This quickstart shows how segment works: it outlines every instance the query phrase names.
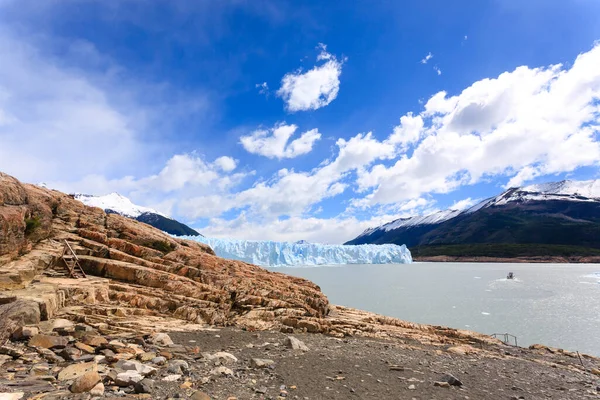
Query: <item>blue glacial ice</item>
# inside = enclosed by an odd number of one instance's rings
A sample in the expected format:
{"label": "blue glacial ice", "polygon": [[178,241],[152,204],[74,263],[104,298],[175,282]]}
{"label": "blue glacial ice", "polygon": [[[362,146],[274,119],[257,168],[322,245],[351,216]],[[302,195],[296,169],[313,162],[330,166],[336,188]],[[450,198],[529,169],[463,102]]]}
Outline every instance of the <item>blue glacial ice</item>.
{"label": "blue glacial ice", "polygon": [[412,263],[412,255],[405,245],[400,246],[392,244],[375,245],[371,244],[357,245],[327,245],[302,242],[293,242],[257,241],[212,238],[197,236],[188,236],[183,238],[198,241],[209,245],[219,257],[238,260],[262,266],[278,267],[287,266],[306,266],[352,264],[373,264]]}

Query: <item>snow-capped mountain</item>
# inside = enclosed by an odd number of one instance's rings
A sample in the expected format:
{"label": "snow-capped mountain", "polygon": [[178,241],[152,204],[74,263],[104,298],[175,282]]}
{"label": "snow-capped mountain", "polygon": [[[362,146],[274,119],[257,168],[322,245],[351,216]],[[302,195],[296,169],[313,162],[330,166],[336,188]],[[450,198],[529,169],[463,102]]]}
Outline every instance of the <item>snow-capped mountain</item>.
{"label": "snow-capped mountain", "polygon": [[75,194],[73,197],[88,206],[103,208],[104,212],[117,214],[146,223],[173,235],[181,236],[185,235],[194,236],[200,235],[198,232],[184,224],[169,217],[151,208],[140,206],[135,204],[128,198],[115,192],[102,196],[96,196],[84,194]]}
{"label": "snow-capped mountain", "polygon": [[167,218],[167,216],[151,208],[135,205],[130,199],[115,192],[102,196],[96,196],[84,194],[75,194],[74,198],[89,206],[101,208],[108,212],[116,213],[134,219],[145,213],[151,213],[160,215]]}
{"label": "snow-capped mountain", "polygon": [[380,226],[368,229],[346,244],[385,243],[406,244],[410,247],[432,245],[474,243],[528,243],[527,240],[534,240],[538,243],[546,243],[580,245],[591,245],[600,241],[600,237],[595,238],[596,231],[600,232],[600,180],[578,181],[565,180],[565,181],[546,183],[508,189],[500,194],[482,201],[466,210],[444,210],[429,215],[398,219]]}

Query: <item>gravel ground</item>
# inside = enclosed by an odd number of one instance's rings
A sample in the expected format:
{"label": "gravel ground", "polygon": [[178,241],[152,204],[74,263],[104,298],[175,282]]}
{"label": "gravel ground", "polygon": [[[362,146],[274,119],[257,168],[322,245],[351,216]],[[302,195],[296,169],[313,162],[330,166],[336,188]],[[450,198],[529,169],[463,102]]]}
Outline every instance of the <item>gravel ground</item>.
{"label": "gravel ground", "polygon": [[[211,353],[223,351],[233,354],[239,361],[227,365],[235,375],[215,377],[208,372],[216,366],[203,360],[194,366],[198,374],[206,374],[205,384],[194,384],[212,399],[314,399],[470,399],[571,399],[600,398],[600,378],[579,368],[579,360],[559,353],[509,347],[493,348],[477,354],[463,355],[447,352],[442,348],[416,344],[356,337],[343,340],[316,334],[301,334],[293,335],[309,346],[309,351],[292,350],[285,345],[288,334],[277,332],[248,332],[230,328],[217,331],[170,333],[171,338],[178,344],[199,346],[201,351]],[[163,385],[155,395],[164,398],[173,397],[178,385]],[[267,368],[252,367],[252,358],[269,359],[275,363]],[[179,389],[183,398],[190,395]],[[460,381],[460,387],[448,374]],[[599,368],[590,364],[589,368]]]}

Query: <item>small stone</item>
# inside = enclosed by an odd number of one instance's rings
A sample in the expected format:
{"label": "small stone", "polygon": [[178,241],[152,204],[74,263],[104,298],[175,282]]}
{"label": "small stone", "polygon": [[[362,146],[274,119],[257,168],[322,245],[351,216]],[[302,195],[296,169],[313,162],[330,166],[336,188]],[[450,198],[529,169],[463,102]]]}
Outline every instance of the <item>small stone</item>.
{"label": "small stone", "polygon": [[31,375],[38,376],[48,375],[50,370],[50,367],[46,365],[35,365],[31,368],[30,373]]}
{"label": "small stone", "polygon": [[153,344],[160,346],[166,346],[174,344],[174,343],[170,337],[165,333],[155,333],[157,334],[153,334],[150,338],[150,342]]}
{"label": "small stone", "polygon": [[107,362],[106,356],[102,355],[98,355],[94,356],[94,361],[98,364],[106,364]]}
{"label": "small stone", "polygon": [[462,382],[451,374],[444,374],[439,380],[439,382],[446,382],[450,385],[455,386],[462,386]]}
{"label": "small stone", "polygon": [[6,355],[10,356],[14,358],[19,358],[23,356],[25,352],[21,349],[8,345],[3,345],[5,346],[0,346],[0,354]]}
{"label": "small stone", "polygon": [[35,377],[37,378],[35,379],[49,382],[55,382],[56,380],[56,378],[52,375],[40,375]]}
{"label": "small stone", "polygon": [[71,320],[57,318],[51,321],[48,321],[52,324],[50,330],[54,330],[68,328],[74,328],[74,324]]}
{"label": "small stone", "polygon": [[592,368],[591,371],[591,373],[595,375],[600,376],[600,369],[598,369]]}
{"label": "small stone", "polygon": [[200,391],[196,391],[191,397],[190,395],[190,400],[211,400],[209,396],[205,393]]}
{"label": "small stone", "polygon": [[412,384],[408,386],[408,389],[411,390],[415,390],[416,388],[417,387],[413,384]]}
{"label": "small stone", "polygon": [[167,351],[161,351],[160,353],[159,351],[159,356],[165,357],[168,360],[172,359],[173,357],[172,353],[171,353]]}
{"label": "small stone", "polygon": [[10,356],[6,355],[0,355],[0,366],[1,366],[6,362],[14,359]]}
{"label": "small stone", "polygon": [[52,351],[48,349],[40,348],[37,349],[39,355],[48,362],[57,364],[65,361],[63,357],[58,356]]}
{"label": "small stone", "polygon": [[24,394],[24,392],[13,392],[11,393],[0,393],[0,400],[18,400],[23,398]]}
{"label": "small stone", "polygon": [[237,357],[236,357],[230,353],[221,351],[213,354],[207,353],[203,353],[203,356],[206,360],[216,362],[214,361],[218,361],[226,364],[230,363],[234,363],[238,361]]}
{"label": "small stone", "polygon": [[137,361],[133,360],[119,360],[115,365],[116,368],[126,371],[134,371],[139,373],[144,376],[152,375],[152,374],[156,373],[157,369],[141,363]]}
{"label": "small stone", "polygon": [[438,381],[434,382],[434,386],[448,388],[450,388],[451,384],[447,382],[443,382]]}
{"label": "small stone", "polygon": [[251,367],[256,368],[268,368],[275,365],[274,361],[269,359],[265,359],[253,358],[250,363]]}
{"label": "small stone", "polygon": [[120,341],[116,340],[112,340],[106,345],[112,349],[110,350],[117,351],[117,349],[125,348],[126,346],[125,344]]}
{"label": "small stone", "polygon": [[94,396],[103,396],[105,391],[105,388],[103,383],[101,382],[99,383],[91,389],[89,393]]}
{"label": "small stone", "polygon": [[397,365],[390,365],[389,369],[392,371],[404,371],[405,369],[404,367]]}
{"label": "small stone", "polygon": [[233,376],[233,372],[232,370],[228,368],[223,366],[219,366],[219,367],[213,369],[211,372],[212,375],[222,375]]}
{"label": "small stone", "polygon": [[186,381],[180,385],[180,389],[188,389],[192,387],[192,382],[190,381]]}
{"label": "small stone", "polygon": [[88,354],[95,354],[95,349],[92,347],[83,343],[77,342],[74,346],[78,349]]}
{"label": "small stone", "polygon": [[57,353],[66,360],[73,361],[77,361],[82,356],[82,352],[79,349],[71,347],[66,347],[68,348],[64,348],[60,353]]}
{"label": "small stone", "polygon": [[90,363],[73,364],[68,366],[59,372],[58,377],[59,381],[73,380],[87,373],[87,372],[96,371],[97,373],[98,367],[95,362],[88,362]]}
{"label": "small stone", "polygon": [[139,354],[136,358],[142,362],[145,362],[150,361],[156,357],[156,353],[152,352],[146,352]]}
{"label": "small stone", "polygon": [[301,341],[295,337],[289,335],[286,339],[286,345],[290,348],[294,350],[296,350],[309,351],[309,348]]}
{"label": "small stone", "polygon": [[85,344],[89,346],[96,347],[104,346],[108,344],[108,340],[101,336],[87,334],[81,338],[81,341]]}
{"label": "small stone", "polygon": [[257,388],[256,387],[255,392],[261,394],[266,394],[267,390],[268,390],[267,387],[263,386]]}
{"label": "small stone", "polygon": [[168,375],[161,380],[163,381],[172,382],[181,379],[182,375],[174,374],[172,375]]}
{"label": "small stone", "polygon": [[31,337],[29,341],[29,346],[35,347],[39,347],[48,349],[55,348],[62,348],[66,347],[69,342],[67,338],[58,336],[54,336],[39,334]]}
{"label": "small stone", "polygon": [[183,373],[188,371],[189,370],[189,366],[187,362],[182,360],[174,360],[169,362],[167,371],[170,373],[175,374],[183,374]]}
{"label": "small stone", "polygon": [[162,356],[160,356],[152,359],[151,362],[156,365],[162,366],[163,365],[167,362],[167,358]]}
{"label": "small stone", "polygon": [[149,379],[144,379],[136,383],[134,387],[135,393],[141,394],[142,393],[151,393],[154,387],[155,382],[153,380]]}
{"label": "small stone", "polygon": [[32,326],[22,326],[17,329],[12,335],[13,339],[18,340],[23,340],[28,339],[40,333],[38,327]]}
{"label": "small stone", "polygon": [[94,388],[101,380],[101,379],[97,371],[90,371],[81,376],[76,379],[70,387],[70,391],[73,393],[81,393],[88,392]]}
{"label": "small stone", "polygon": [[85,324],[80,323],[75,325],[75,329],[76,331],[85,332],[89,332],[93,330],[94,329],[90,326]]}
{"label": "small stone", "polygon": [[124,372],[118,373],[114,381],[119,386],[124,387],[133,385],[138,382],[144,379],[143,375],[133,370],[129,370]]}

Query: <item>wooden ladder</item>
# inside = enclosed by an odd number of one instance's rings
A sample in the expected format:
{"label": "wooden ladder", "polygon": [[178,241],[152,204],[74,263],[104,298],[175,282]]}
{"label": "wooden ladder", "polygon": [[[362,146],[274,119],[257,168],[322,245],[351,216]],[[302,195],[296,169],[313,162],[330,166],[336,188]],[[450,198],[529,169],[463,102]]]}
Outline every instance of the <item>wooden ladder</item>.
{"label": "wooden ladder", "polygon": [[67,240],[64,240],[63,252],[61,257],[67,267],[70,277],[76,279],[83,278],[87,278],[87,277],[80,264],[77,255],[69,244]]}

